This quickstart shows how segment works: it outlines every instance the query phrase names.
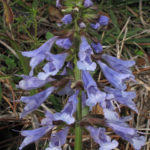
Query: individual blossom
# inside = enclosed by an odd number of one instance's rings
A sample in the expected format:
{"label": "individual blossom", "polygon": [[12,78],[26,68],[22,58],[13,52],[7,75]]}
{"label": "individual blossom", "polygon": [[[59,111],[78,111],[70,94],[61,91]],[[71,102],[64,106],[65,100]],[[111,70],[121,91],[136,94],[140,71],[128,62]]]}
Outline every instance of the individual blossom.
{"label": "individual blossom", "polygon": [[44,72],[40,72],[38,75],[38,78],[42,80],[46,80],[51,74],[52,76],[56,75],[63,66],[66,58],[68,54],[69,53],[64,53],[58,54],[54,55],[56,54],[49,53],[46,58],[46,60],[49,62],[45,64],[43,68],[42,68]]}
{"label": "individual blossom", "polygon": [[40,124],[44,126],[36,129],[30,130],[25,130],[21,131],[21,135],[24,136],[25,136],[25,138],[19,148],[19,150],[22,150],[23,148],[31,143],[32,143],[38,140],[42,137],[54,127],[53,122],[55,119],[53,115],[54,114],[52,114],[49,112],[45,112],[45,114],[46,118],[42,119],[42,124]]}
{"label": "individual blossom", "polygon": [[84,7],[86,8],[92,6],[93,4],[92,0],[84,0]]}
{"label": "individual blossom", "polygon": [[110,19],[106,16],[102,16],[104,15],[100,16],[99,20],[97,20],[99,21],[94,24],[93,23],[89,25],[94,29],[97,30],[98,29],[102,26],[104,26],[108,24],[109,20]]}
{"label": "individual blossom", "polygon": [[115,133],[119,135],[125,140],[132,144],[133,146],[136,150],[140,150],[141,148],[144,144],[146,140],[144,136],[139,136],[139,133],[138,135],[136,129],[129,127],[129,125],[125,122],[128,121],[132,118],[131,117],[127,117],[119,118],[118,114],[116,112],[108,110],[109,109],[104,109],[103,112],[104,110],[104,115],[106,119],[106,124],[107,122],[108,127],[112,128]]}
{"label": "individual blossom", "polygon": [[90,107],[90,109],[98,103],[100,103],[104,101],[106,96],[106,94],[98,89],[96,82],[95,82],[88,71],[83,70],[82,73],[82,78],[84,85],[84,87],[87,93],[88,97],[88,99],[86,101],[86,105]]}
{"label": "individual blossom", "polygon": [[89,126],[87,127],[86,127],[90,133],[91,137],[93,138],[95,142],[99,144],[100,147],[99,150],[111,150],[115,149],[118,145],[118,142],[116,140],[112,140],[112,142],[110,137],[106,135],[105,130],[105,128],[96,128]]}
{"label": "individual blossom", "polygon": [[104,90],[109,93],[113,94],[115,100],[121,104],[123,104],[128,107],[132,109],[133,110],[138,113],[138,111],[135,104],[132,100],[133,99],[136,97],[136,93],[134,92],[129,91],[131,92],[129,92],[118,89],[114,89],[109,87],[105,87]]}
{"label": "individual blossom", "polygon": [[131,60],[122,60],[112,56],[105,54],[104,54],[100,57],[103,59],[108,63],[110,67],[119,72],[126,74],[130,74],[132,78],[134,78],[134,74],[133,76],[131,69],[130,71],[130,66],[131,68],[134,64],[135,66],[135,61]]}
{"label": "individual blossom", "polygon": [[92,24],[94,23],[90,24],[91,27],[96,30],[99,28],[100,28],[100,24],[98,23]]}
{"label": "individual blossom", "polygon": [[21,113],[21,118],[25,117],[26,115],[35,110],[45,101],[54,90],[56,88],[52,87],[49,87],[51,88],[48,88],[45,90],[32,96],[22,96],[20,100],[25,103],[26,103],[26,107],[25,105],[24,110],[22,114]]}
{"label": "individual blossom", "polygon": [[31,143],[32,143],[38,140],[42,137],[49,131],[52,129],[50,125],[50,128],[49,126],[45,126],[43,127],[31,130],[27,130],[21,131],[21,135],[24,136],[25,136],[25,138],[19,148],[19,150],[22,150],[23,148]]}
{"label": "individual blossom", "polygon": [[63,145],[66,143],[66,139],[69,129],[69,127],[65,127],[65,128],[56,133],[52,133],[51,136],[49,144],[49,147],[45,149],[48,150],[62,150],[61,147]]}
{"label": "individual blossom", "polygon": [[92,42],[91,45],[95,52],[97,53],[101,53],[103,50],[103,48],[101,44],[100,43],[96,43]]}
{"label": "individual blossom", "polygon": [[54,81],[54,79],[52,78],[47,78],[46,80],[42,80],[36,77],[29,76],[25,75],[21,75],[22,78],[23,76],[23,81],[22,79],[19,83],[19,85],[17,85],[17,88],[20,88],[24,90],[30,90],[34,89],[39,88],[52,81]]}
{"label": "individual blossom", "polygon": [[29,74],[31,76],[33,75],[33,71],[35,67],[39,64],[46,58],[47,54],[48,53],[49,53],[54,43],[58,37],[56,36],[54,36],[54,37],[45,42],[43,45],[36,49],[32,51],[22,52],[22,54],[23,56],[31,58],[30,63],[31,70]]}
{"label": "individual blossom", "polygon": [[72,45],[72,43],[70,39],[68,38],[63,38],[56,40],[56,45],[60,47],[65,49],[66,50],[70,49],[70,48]]}
{"label": "individual blossom", "polygon": [[77,62],[77,65],[80,70],[87,70],[94,71],[96,68],[96,63],[94,62],[92,62],[91,58],[91,54],[93,54],[93,51],[91,47],[88,43],[85,37],[83,36],[81,36],[81,42],[78,55],[80,60]]}
{"label": "individual blossom", "polygon": [[72,22],[72,18],[71,14],[67,14],[60,20],[65,24],[70,24]]}
{"label": "individual blossom", "polygon": [[73,93],[72,97],[71,95],[68,101],[65,106],[61,112],[58,112],[54,114],[55,120],[61,120],[65,122],[70,125],[71,124],[75,122],[75,118],[73,116],[74,112],[75,114],[77,104],[78,102],[77,98],[78,94],[78,91],[76,91],[74,95]]}
{"label": "individual blossom", "polygon": [[131,75],[129,74],[124,74],[116,71],[110,68],[105,64],[100,61],[98,61],[98,63],[100,66],[103,72],[103,73],[107,79],[114,87],[118,89],[125,90],[126,88],[126,86],[125,81],[129,80],[131,77]]}
{"label": "individual blossom", "polygon": [[98,21],[101,27],[102,26],[107,25],[109,21],[109,18],[106,16],[101,15]]}

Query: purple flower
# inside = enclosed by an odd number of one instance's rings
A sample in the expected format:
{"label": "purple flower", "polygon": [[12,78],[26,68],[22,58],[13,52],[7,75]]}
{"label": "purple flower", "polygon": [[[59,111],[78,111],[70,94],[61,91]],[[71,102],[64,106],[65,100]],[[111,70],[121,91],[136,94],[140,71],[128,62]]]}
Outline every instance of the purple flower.
{"label": "purple flower", "polygon": [[76,106],[78,102],[77,98],[78,92],[77,90],[76,93],[70,97],[67,103],[64,108],[60,113],[56,113],[54,114],[55,120],[61,120],[65,122],[70,125],[70,124],[74,123],[75,119],[74,119],[73,115],[76,110]]}
{"label": "purple flower", "polygon": [[91,58],[91,54],[93,54],[93,51],[91,47],[88,43],[85,37],[83,36],[81,36],[81,42],[78,55],[80,60],[80,61],[77,62],[77,65],[80,70],[87,70],[94,71],[96,68],[96,63],[94,62],[92,62]]}
{"label": "purple flower", "polygon": [[105,102],[104,100],[103,102],[99,103],[102,108],[104,109],[108,108],[107,109],[111,110],[115,110],[115,106],[113,104],[114,99],[115,101],[114,96],[113,94],[106,94]]}
{"label": "purple flower", "polygon": [[23,81],[22,79],[19,83],[19,85],[17,85],[17,87],[22,89],[25,90],[30,90],[42,87],[43,86],[47,83],[55,80],[51,78],[47,78],[46,80],[40,80],[39,78],[35,77],[34,77],[23,75],[20,76],[23,77]]}
{"label": "purple flower", "polygon": [[72,47],[72,43],[69,38],[62,38],[64,39],[60,39],[56,40],[56,45],[67,50],[70,49],[71,45]]}
{"label": "purple flower", "polygon": [[92,42],[91,45],[95,52],[97,53],[101,53],[103,50],[103,48],[101,44],[100,43],[96,43]]}
{"label": "purple flower", "polygon": [[93,5],[93,2],[90,0],[84,0],[84,6],[85,8],[89,7]]}
{"label": "purple flower", "polygon": [[110,137],[106,135],[105,130],[105,128],[99,128],[97,129],[93,127],[89,126],[87,128],[90,133],[91,137],[93,138],[95,142],[99,144],[100,146],[99,150],[111,150],[117,147],[118,146],[118,142],[116,140],[112,140],[112,142]]}
{"label": "purple flower", "polygon": [[90,107],[90,109],[98,103],[100,103],[104,101],[106,97],[106,94],[105,93],[100,91],[97,86],[96,83],[91,76],[89,72],[84,70],[83,72],[82,70],[82,78],[84,85],[84,87],[87,93],[88,97],[88,99],[86,101],[86,105]]}
{"label": "purple flower", "polygon": [[113,70],[110,68],[105,64],[100,61],[98,61],[98,63],[100,66],[104,74],[107,79],[114,87],[118,89],[125,90],[126,88],[126,84],[124,82],[132,77],[131,76],[130,74],[125,74],[118,72],[117,72],[114,70]]}
{"label": "purple flower", "polygon": [[128,107],[132,109],[133,110],[138,113],[138,111],[135,104],[132,100],[133,99],[136,97],[136,93],[134,92],[128,92],[118,89],[114,89],[109,87],[105,87],[104,89],[105,91],[114,95],[114,99],[121,104],[123,104]]}
{"label": "purple flower", "polygon": [[19,150],[21,150],[26,146],[31,143],[36,141],[46,134],[47,132],[51,130],[51,127],[47,126],[39,128],[38,129],[30,130],[25,130],[21,131],[21,135],[24,136],[25,136],[25,138],[19,148]]}
{"label": "purple flower", "polygon": [[98,21],[98,23],[97,21],[94,25],[93,23],[89,25],[92,27],[92,28],[96,30],[96,29],[100,28],[100,27],[108,24],[109,20],[110,19],[106,16],[101,16]]}
{"label": "purple flower", "polygon": [[56,7],[60,8],[62,5],[60,4],[60,0],[56,0]]}
{"label": "purple flower", "polygon": [[64,24],[70,24],[72,22],[72,18],[71,14],[68,14],[64,16],[61,20]]}
{"label": "purple flower", "polygon": [[53,75],[53,76],[57,74],[64,64],[66,58],[68,54],[69,53],[64,53],[55,55],[50,53],[46,55],[48,56],[46,58],[48,62],[49,60],[49,62],[45,64],[43,68],[44,72],[40,72],[38,75],[38,78],[42,80],[45,80],[49,77],[47,76]]}
{"label": "purple flower", "polygon": [[119,118],[118,114],[116,112],[108,110],[109,109],[104,109],[103,112],[104,110],[104,115],[106,119],[107,125],[114,130],[115,133],[119,135],[125,140],[126,140],[131,143],[136,150],[140,150],[141,148],[144,144],[146,140],[144,136],[139,136],[137,133],[136,129],[132,128],[130,128],[128,124],[125,122],[128,121],[132,118],[130,117]]}
{"label": "purple flower", "polygon": [[106,16],[100,16],[99,20],[99,24],[102,26],[103,25],[107,25],[109,21],[109,18]]}
{"label": "purple flower", "polygon": [[51,136],[49,146],[49,147],[45,149],[47,150],[61,150],[61,146],[65,144],[66,143],[66,139],[69,129],[69,127],[65,127],[65,128],[56,133],[52,133]]}
{"label": "purple flower", "polygon": [[94,24],[90,24],[91,27],[96,30],[97,29],[100,27],[100,24],[98,23]]}
{"label": "purple flower", "polygon": [[23,96],[21,97],[21,101],[27,104],[24,108],[24,110],[22,114],[21,113],[21,118],[25,117],[25,116],[39,107],[49,96],[54,90],[55,88],[53,87],[51,87],[43,91],[32,96]]}
{"label": "purple flower", "polygon": [[105,54],[104,54],[100,57],[103,59],[109,64],[109,66],[118,72],[126,74],[130,74],[133,79],[134,77],[131,70],[130,71],[130,66],[131,68],[134,64],[135,66],[135,61],[129,60],[130,61],[124,60],[122,60],[112,56]]}
{"label": "purple flower", "polygon": [[[82,51],[79,53],[79,58],[81,57],[82,58],[83,56],[82,56],[82,53],[86,52],[90,54],[93,54],[93,52],[91,47],[87,41],[87,40],[85,36],[81,36],[81,44],[80,44],[80,47],[79,50]],[[85,57],[85,56],[84,57]],[[84,58],[83,59],[84,59]]]}
{"label": "purple flower", "polygon": [[50,39],[37,49],[33,50],[34,51],[22,52],[23,57],[24,56],[27,57],[31,57],[30,64],[31,68],[30,75],[31,76],[33,75],[33,71],[35,67],[43,61],[46,57],[47,53],[49,53],[49,52],[51,49],[54,43],[57,39],[58,37],[56,36]]}
{"label": "purple flower", "polygon": [[47,111],[45,113],[45,118],[43,120],[42,118],[41,125],[46,126],[51,126],[52,129],[54,127],[53,123],[54,119],[55,121],[54,114],[51,113]]}

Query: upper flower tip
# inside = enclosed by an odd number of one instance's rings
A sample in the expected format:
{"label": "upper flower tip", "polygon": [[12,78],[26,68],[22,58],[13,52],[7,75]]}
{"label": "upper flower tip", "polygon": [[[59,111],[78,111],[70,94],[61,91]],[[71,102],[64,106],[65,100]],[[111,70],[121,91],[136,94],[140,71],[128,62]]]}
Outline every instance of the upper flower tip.
{"label": "upper flower tip", "polygon": [[104,15],[100,16],[99,20],[99,24],[102,25],[107,25],[109,21],[109,18],[106,16],[102,16]]}
{"label": "upper flower tip", "polygon": [[71,14],[67,14],[60,20],[65,24],[70,24],[72,21],[72,15]]}
{"label": "upper flower tip", "polygon": [[84,2],[84,6],[85,8],[89,7],[93,5],[93,2],[90,0],[85,0]]}

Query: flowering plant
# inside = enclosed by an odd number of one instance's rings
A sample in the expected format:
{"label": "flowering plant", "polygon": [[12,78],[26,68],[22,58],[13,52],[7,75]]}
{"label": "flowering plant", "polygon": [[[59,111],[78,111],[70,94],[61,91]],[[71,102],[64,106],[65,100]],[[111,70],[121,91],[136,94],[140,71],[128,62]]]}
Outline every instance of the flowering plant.
{"label": "flowering plant", "polygon": [[[22,52],[23,56],[31,58],[30,63],[31,70],[29,76],[25,75],[21,75],[22,79],[19,83],[18,87],[25,90],[32,90],[38,88],[45,87],[44,90],[31,96],[22,96],[20,100],[26,104],[20,118],[22,118],[35,110],[54,92],[59,95],[65,95],[69,96],[68,101],[61,112],[52,113],[48,111],[45,112],[45,118],[41,121],[40,128],[32,130],[27,130],[21,131],[21,135],[26,136],[19,148],[21,150],[27,145],[38,140],[48,132],[51,131],[50,142],[46,150],[61,150],[62,145],[66,144],[66,138],[70,128],[75,127],[75,150],[82,150],[82,128],[85,127],[97,144],[99,144],[99,150],[110,150],[115,148],[120,144],[114,139],[112,140],[106,133],[106,128],[110,128],[125,140],[131,143],[136,150],[140,150],[145,142],[145,137],[138,134],[136,129],[130,127],[126,122],[132,119],[130,116],[126,117],[120,117],[116,110],[115,104],[117,104],[120,111],[119,103],[128,107],[137,113],[138,111],[135,104],[132,100],[136,96],[135,92],[127,91],[126,81],[133,80],[134,82],[134,76],[130,68],[136,63],[132,60],[122,60],[104,53],[102,45],[92,34],[97,32],[105,26],[107,26],[109,21],[109,17],[102,15],[95,15],[95,10],[98,11],[98,8],[94,7],[92,0],[86,0],[82,1],[78,0],[74,2],[67,0],[62,1],[56,0],[56,7],[64,12],[64,15],[58,25],[58,29],[66,31],[64,35],[58,35],[53,37],[47,41],[40,47],[37,49],[32,51]],[[106,86],[100,87],[98,85],[91,75],[98,68],[102,69],[103,74],[110,83],[110,87]],[[95,105],[99,105],[103,110],[104,115],[100,116],[88,115]],[[41,70],[35,75],[35,69],[42,61],[42,72]],[[71,77],[67,71],[67,68],[74,73]],[[58,54],[56,50],[57,47],[61,50]],[[57,76],[61,77],[61,81],[57,79]],[[48,89],[45,85],[49,85]],[[87,113],[83,115],[83,111]],[[60,89],[63,85],[64,87]]]}

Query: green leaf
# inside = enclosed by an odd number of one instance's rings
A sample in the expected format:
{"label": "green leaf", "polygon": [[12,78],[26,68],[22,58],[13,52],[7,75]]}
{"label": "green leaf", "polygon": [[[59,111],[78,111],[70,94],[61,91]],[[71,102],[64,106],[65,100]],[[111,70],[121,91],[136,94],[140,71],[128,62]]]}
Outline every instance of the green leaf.
{"label": "green leaf", "polygon": [[5,76],[0,76],[0,80],[3,80],[8,79],[13,77],[9,75],[3,75]]}
{"label": "green leaf", "polygon": [[46,39],[48,40],[54,36],[52,33],[48,32],[46,34]]}
{"label": "green leaf", "polygon": [[115,27],[117,32],[119,33],[120,32],[120,28],[119,27],[117,18],[112,10],[110,10],[110,18],[112,19],[112,23],[113,23]]}
{"label": "green leaf", "polygon": [[140,50],[137,50],[135,51],[136,55],[141,56],[145,55],[144,54],[144,52]]}

